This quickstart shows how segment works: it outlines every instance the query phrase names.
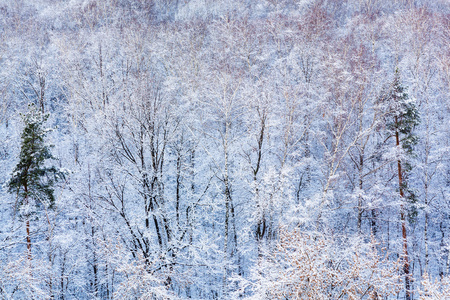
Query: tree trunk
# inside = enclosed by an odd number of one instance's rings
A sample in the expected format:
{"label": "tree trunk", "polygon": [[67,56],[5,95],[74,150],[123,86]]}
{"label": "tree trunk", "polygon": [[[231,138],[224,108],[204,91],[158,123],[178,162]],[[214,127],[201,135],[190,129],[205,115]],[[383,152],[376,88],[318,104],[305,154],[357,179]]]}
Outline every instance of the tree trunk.
{"label": "tree trunk", "polygon": [[26,231],[27,249],[27,254],[28,260],[31,260],[31,246],[30,229],[30,223],[29,218],[27,215],[26,226]]}
{"label": "tree trunk", "polygon": [[[30,224],[29,217],[27,214],[26,219],[26,231],[27,249],[27,257],[30,262],[31,260],[31,247],[30,228]],[[25,197],[24,201],[24,205],[28,205],[28,186],[26,181],[24,184]]]}
{"label": "tree trunk", "polygon": [[[400,209],[402,231],[403,245],[403,251],[404,259],[403,270],[405,277],[405,286],[406,300],[412,300],[410,281],[410,266],[408,254],[407,233],[406,227],[405,208],[402,202]],[[398,174],[399,190],[402,201],[406,200],[405,199],[403,187],[403,179],[402,168],[400,159],[397,160]],[[400,145],[399,133],[397,129],[395,134],[396,140],[396,146],[399,147]],[[395,123],[398,124],[398,118],[396,115],[395,119]]]}

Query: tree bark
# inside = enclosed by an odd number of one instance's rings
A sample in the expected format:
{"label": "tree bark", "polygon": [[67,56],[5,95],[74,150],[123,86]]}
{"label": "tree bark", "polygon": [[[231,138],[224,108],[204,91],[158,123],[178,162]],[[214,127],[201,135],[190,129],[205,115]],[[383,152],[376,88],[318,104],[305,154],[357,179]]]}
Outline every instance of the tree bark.
{"label": "tree bark", "polygon": [[[407,234],[405,212],[405,208],[403,202],[400,207],[401,213],[400,211],[402,231],[403,245],[403,255],[404,255],[403,259],[404,263],[403,266],[403,270],[405,277],[405,288],[406,300],[412,300],[410,281],[410,266],[408,254]],[[402,202],[405,198],[403,187],[403,179],[402,168],[400,159],[397,160],[399,191]],[[397,129],[395,133],[396,142],[396,146],[400,147],[399,133]],[[395,123],[398,124],[398,118],[396,115],[395,119]]]}
{"label": "tree bark", "polygon": [[31,259],[31,246],[30,229],[30,222],[28,217],[27,215],[26,226],[26,231],[27,249],[27,256],[30,261]]}
{"label": "tree bark", "polygon": [[[27,250],[27,257],[30,262],[31,260],[31,247],[30,228],[30,224],[29,217],[27,214],[26,219],[26,232]],[[28,203],[28,186],[26,181],[24,184],[25,197],[24,201],[24,205],[27,205]]]}

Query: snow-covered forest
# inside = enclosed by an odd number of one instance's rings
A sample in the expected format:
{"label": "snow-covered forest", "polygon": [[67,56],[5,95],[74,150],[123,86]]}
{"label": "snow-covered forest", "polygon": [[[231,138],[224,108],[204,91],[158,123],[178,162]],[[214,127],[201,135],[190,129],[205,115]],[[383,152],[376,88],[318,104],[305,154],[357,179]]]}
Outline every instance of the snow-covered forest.
{"label": "snow-covered forest", "polygon": [[49,0],[0,0],[0,299],[450,299],[450,2],[444,0]]}

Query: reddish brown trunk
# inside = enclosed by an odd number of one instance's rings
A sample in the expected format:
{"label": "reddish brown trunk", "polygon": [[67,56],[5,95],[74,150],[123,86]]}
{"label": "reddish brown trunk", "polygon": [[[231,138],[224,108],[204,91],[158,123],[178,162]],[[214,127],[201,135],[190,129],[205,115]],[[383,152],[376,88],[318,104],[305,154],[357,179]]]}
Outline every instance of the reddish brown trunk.
{"label": "reddish brown trunk", "polygon": [[27,244],[27,256],[30,261],[31,259],[31,247],[30,230],[30,222],[28,218],[27,217],[26,224],[26,230],[27,238],[26,236]]}
{"label": "reddish brown trunk", "polygon": [[[405,277],[406,300],[412,300],[411,294],[410,285],[410,267],[408,253],[407,236],[406,225],[406,221],[404,207],[403,202],[402,203],[400,208],[401,212],[400,211],[402,230],[404,262],[403,269]],[[404,200],[403,181],[401,161],[397,159],[398,172],[399,192],[401,197],[401,201],[405,201]],[[396,146],[398,147],[400,146],[399,133],[400,132],[396,131]],[[398,119],[399,118],[395,117],[396,124],[398,124]]]}
{"label": "reddish brown trunk", "polygon": [[[31,246],[30,229],[30,225],[29,216],[26,216],[26,231],[27,249],[27,256],[28,260],[31,260]],[[28,203],[28,191],[27,182],[25,182],[24,187],[25,194],[24,205],[27,205]]]}

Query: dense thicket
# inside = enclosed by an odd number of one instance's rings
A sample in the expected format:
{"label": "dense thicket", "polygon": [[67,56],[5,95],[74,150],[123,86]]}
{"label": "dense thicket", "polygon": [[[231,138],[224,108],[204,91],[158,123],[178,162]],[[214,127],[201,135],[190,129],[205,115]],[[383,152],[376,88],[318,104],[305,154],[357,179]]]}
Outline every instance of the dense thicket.
{"label": "dense thicket", "polygon": [[[446,0],[420,1],[235,0],[231,1],[179,0],[72,0],[0,1],[0,294],[3,299],[366,299],[445,299],[449,293],[450,251],[450,6]],[[52,185],[52,209],[37,209],[28,223],[16,208],[24,199],[7,187],[21,158],[21,139],[28,127],[21,117],[32,103],[47,117],[44,143],[53,144],[53,159],[38,161],[43,170],[54,165],[67,170],[65,179]]]}

